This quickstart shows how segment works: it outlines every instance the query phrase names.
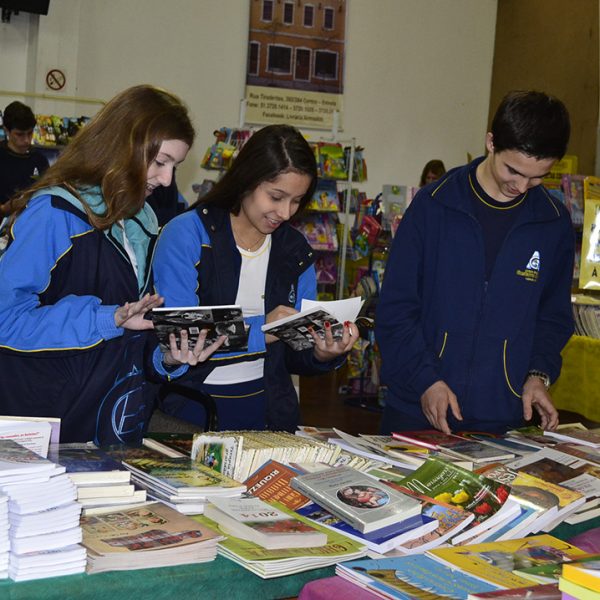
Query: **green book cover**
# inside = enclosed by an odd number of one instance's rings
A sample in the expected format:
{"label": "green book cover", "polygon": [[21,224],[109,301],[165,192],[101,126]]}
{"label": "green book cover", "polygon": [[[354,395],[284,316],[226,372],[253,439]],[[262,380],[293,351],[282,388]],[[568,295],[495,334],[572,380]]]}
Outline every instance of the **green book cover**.
{"label": "green book cover", "polygon": [[510,486],[504,484],[462,468],[452,463],[443,461],[436,458],[429,458],[424,464],[402,480],[399,485],[416,494],[421,494],[429,496],[436,500],[467,510],[475,514],[474,523],[483,522],[496,513],[504,504],[510,493]]}

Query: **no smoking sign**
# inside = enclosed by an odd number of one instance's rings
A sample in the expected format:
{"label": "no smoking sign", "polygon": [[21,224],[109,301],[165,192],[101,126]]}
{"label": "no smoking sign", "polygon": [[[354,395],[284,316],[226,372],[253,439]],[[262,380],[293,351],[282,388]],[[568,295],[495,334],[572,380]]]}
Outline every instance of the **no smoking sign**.
{"label": "no smoking sign", "polygon": [[66,83],[66,78],[64,74],[61,70],[57,69],[52,69],[47,73],[46,78],[46,85],[51,89],[57,91],[63,89]]}

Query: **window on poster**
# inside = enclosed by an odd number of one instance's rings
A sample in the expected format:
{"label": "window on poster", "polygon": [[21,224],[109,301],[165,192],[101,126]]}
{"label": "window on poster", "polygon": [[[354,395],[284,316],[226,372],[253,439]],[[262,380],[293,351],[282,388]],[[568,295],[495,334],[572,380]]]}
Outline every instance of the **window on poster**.
{"label": "window on poster", "polygon": [[289,25],[293,24],[294,20],[294,2],[285,2],[284,7],[283,20],[284,24],[288,24]]}
{"label": "window on poster", "polygon": [[307,27],[313,27],[314,21],[314,6],[310,5],[305,5],[304,10],[304,26]]}
{"label": "window on poster", "polygon": [[266,22],[271,22],[273,19],[273,0],[263,0],[262,15],[262,20]]}
{"label": "window on poster", "polygon": [[274,73],[287,74],[291,74],[291,60],[292,50],[290,46],[274,45],[269,45],[268,54],[267,70]]}

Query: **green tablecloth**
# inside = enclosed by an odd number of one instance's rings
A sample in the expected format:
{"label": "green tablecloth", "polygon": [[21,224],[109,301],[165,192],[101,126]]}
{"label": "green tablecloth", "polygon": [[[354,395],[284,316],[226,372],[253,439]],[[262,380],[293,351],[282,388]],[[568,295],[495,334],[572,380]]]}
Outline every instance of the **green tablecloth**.
{"label": "green tablecloth", "polygon": [[[200,564],[142,570],[102,573],[90,575],[83,574],[17,583],[8,580],[0,582],[0,599],[5,600],[131,600],[139,598],[147,598],[153,600],[191,600],[197,598],[204,600],[239,600],[254,599],[265,600],[297,596],[306,582],[334,575],[334,567],[322,568],[284,577],[264,580],[229,560],[218,556],[214,562]],[[600,516],[587,522],[574,525],[561,524],[550,533],[556,537],[566,540],[583,532],[600,526]]]}
{"label": "green tablecloth", "polygon": [[229,560],[218,556],[215,561],[208,563],[141,570],[74,575],[17,583],[10,581],[0,582],[0,599],[7,600],[132,600],[140,598],[151,600],[193,600],[197,598],[204,600],[241,600],[254,599],[265,600],[297,596],[304,584],[312,580],[332,576],[335,572],[333,567],[317,569],[294,575],[264,580]]}

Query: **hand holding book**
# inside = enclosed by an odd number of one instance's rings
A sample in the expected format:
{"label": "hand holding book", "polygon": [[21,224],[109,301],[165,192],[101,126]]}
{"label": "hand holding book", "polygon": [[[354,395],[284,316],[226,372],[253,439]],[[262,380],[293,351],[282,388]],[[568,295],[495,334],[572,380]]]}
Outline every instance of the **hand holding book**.
{"label": "hand holding book", "polygon": [[276,338],[286,343],[294,350],[302,350],[313,348],[317,360],[324,362],[331,360],[349,351],[358,338],[358,329],[353,322],[356,318],[362,305],[362,300],[358,298],[352,298],[345,300],[319,303],[311,301],[303,300],[300,313],[289,307],[279,307],[267,315],[266,323],[262,328],[268,344]]}

